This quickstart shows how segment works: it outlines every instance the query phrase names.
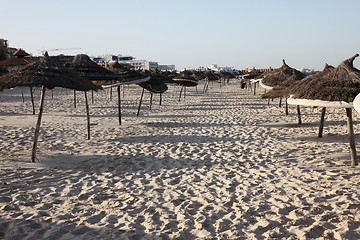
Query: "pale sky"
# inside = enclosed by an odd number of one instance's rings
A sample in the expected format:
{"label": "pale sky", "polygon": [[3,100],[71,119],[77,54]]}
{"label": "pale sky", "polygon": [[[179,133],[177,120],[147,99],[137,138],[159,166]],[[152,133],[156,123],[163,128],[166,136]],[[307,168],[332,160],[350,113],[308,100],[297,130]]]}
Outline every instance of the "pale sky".
{"label": "pale sky", "polygon": [[[21,48],[34,55],[40,55],[40,49],[49,50],[59,48],[82,48],[77,50],[49,51],[49,55],[84,53],[90,55],[115,54],[130,55],[142,59],[159,62],[159,64],[175,64],[177,69],[202,66],[208,67],[212,64],[240,69],[256,67],[257,68],[280,67],[284,58],[289,66],[300,69],[305,68],[322,70],[326,62],[336,67],[340,62],[360,52],[360,0],[354,0],[234,0],[109,0],[105,1],[93,0],[0,0],[1,11],[0,18],[0,38],[8,40],[11,47]],[[354,65],[360,70],[360,59],[355,59]]]}

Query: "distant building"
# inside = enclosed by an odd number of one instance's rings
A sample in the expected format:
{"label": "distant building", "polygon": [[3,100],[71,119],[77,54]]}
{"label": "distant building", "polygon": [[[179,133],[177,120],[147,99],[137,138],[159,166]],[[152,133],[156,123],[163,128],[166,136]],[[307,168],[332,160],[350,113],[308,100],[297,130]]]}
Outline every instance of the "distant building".
{"label": "distant building", "polygon": [[175,71],[176,69],[175,70],[175,65],[158,65],[158,69],[162,71]]}
{"label": "distant building", "polygon": [[209,68],[211,70],[217,72],[225,71],[226,72],[233,72],[234,70],[234,68],[230,67],[221,67],[216,64],[212,64]]}
{"label": "distant building", "polygon": [[135,57],[126,55],[127,56],[119,55],[112,55],[109,54],[97,57],[92,57],[93,61],[94,61],[99,64],[102,65],[106,66],[108,63],[113,62],[117,62],[121,63],[130,64],[136,70],[153,70],[157,69],[164,70],[172,71],[175,70],[175,65],[159,65],[158,62],[149,61],[145,60],[136,60]]}
{"label": "distant building", "polygon": [[8,40],[2,39],[0,39],[0,58],[8,58]]}
{"label": "distant building", "polygon": [[5,68],[9,71],[16,69],[18,67],[26,65],[36,61],[36,59],[32,58],[27,52],[21,49],[19,49],[12,54],[12,58],[5,59],[0,61],[0,66],[4,67]]}
{"label": "distant building", "polygon": [[274,69],[270,67],[271,68],[258,69],[254,67],[252,68],[245,68],[244,71],[245,73],[254,72],[252,71],[263,72],[269,72],[273,70],[274,70]]}

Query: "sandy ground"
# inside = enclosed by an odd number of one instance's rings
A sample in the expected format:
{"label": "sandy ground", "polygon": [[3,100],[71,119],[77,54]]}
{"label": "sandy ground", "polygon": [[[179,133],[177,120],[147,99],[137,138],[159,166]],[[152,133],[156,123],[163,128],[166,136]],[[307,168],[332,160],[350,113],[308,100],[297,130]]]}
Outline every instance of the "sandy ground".
{"label": "sandy ground", "polygon": [[[91,119],[91,140],[86,140],[86,118],[83,93],[77,92],[77,108],[73,107],[73,91],[61,89],[47,90],[46,100],[37,151],[38,163],[30,163],[32,143],[37,115],[32,115],[29,88],[24,88],[25,102],[21,99],[20,88],[0,92],[0,239],[227,239],[360,239],[360,167],[350,168],[350,155],[346,123],[345,109],[328,109],[323,138],[317,138],[320,109],[302,108],[302,125],[298,126],[295,106],[290,106],[290,114],[286,117],[284,107],[279,108],[277,99],[269,103],[246,89],[241,89],[238,80],[231,80],[228,85],[211,84],[209,92],[201,93],[203,83],[198,86],[199,94],[192,88],[188,88],[185,99],[178,101],[180,88],[172,85],[162,97],[162,106],[159,105],[159,95],[154,96],[151,112],[149,108],[149,92],[145,93],[140,115],[136,116],[141,90],[137,85],[125,87],[122,92],[122,126],[118,125],[117,110],[117,95],[114,90],[112,100],[108,90],[94,94],[94,104],[89,92]],[[354,111],[354,127],[357,142],[360,142],[360,116]],[[36,112],[41,89],[35,88]]]}

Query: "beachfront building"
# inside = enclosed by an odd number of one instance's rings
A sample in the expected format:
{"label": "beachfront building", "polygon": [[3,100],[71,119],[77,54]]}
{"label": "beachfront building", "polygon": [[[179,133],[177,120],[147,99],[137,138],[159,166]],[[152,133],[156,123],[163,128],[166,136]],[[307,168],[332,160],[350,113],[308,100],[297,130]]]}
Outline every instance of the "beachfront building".
{"label": "beachfront building", "polygon": [[0,39],[0,59],[3,59],[8,58],[8,40],[2,39]]}
{"label": "beachfront building", "polygon": [[234,68],[230,67],[221,67],[216,64],[212,64],[209,68],[211,70],[215,72],[232,72],[230,73],[234,72]]}
{"label": "beachfront building", "polygon": [[269,68],[258,69],[254,67],[252,68],[245,68],[244,71],[245,73],[254,72],[252,71],[263,72],[269,72],[273,70],[271,67]]}
{"label": "beachfront building", "polygon": [[158,68],[158,70],[165,71],[173,71],[177,70],[175,69],[175,65],[169,65],[171,64],[167,65],[160,65],[159,63]]}
{"label": "beachfront building", "polygon": [[174,71],[175,69],[175,65],[159,65],[158,62],[149,61],[145,60],[139,60],[135,59],[135,57],[127,55],[124,56],[119,54],[120,55],[112,55],[108,54],[102,56],[96,57],[92,57],[92,60],[101,65],[105,66],[109,63],[113,62],[117,62],[131,65],[136,70],[153,70],[157,69],[166,71]]}

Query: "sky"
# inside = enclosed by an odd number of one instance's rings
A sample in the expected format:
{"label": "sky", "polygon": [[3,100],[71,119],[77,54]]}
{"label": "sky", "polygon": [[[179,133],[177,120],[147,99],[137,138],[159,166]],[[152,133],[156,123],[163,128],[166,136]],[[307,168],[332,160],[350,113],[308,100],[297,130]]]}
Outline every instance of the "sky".
{"label": "sky", "polygon": [[[156,61],[160,64],[174,64],[177,70],[202,66],[207,68],[213,64],[241,69],[248,68],[281,68],[283,58],[290,67],[300,69],[305,68],[322,70],[326,63],[336,66],[346,59],[360,52],[360,0],[211,0],[65,0],[50,1],[46,0],[0,0],[0,38],[8,40],[11,47],[21,48],[35,56],[40,55],[42,50],[65,49],[61,51],[49,51],[50,55],[64,54],[71,55],[83,53],[93,56],[108,54],[133,56],[140,60]],[[360,57],[354,61],[355,68],[360,68]]]}

